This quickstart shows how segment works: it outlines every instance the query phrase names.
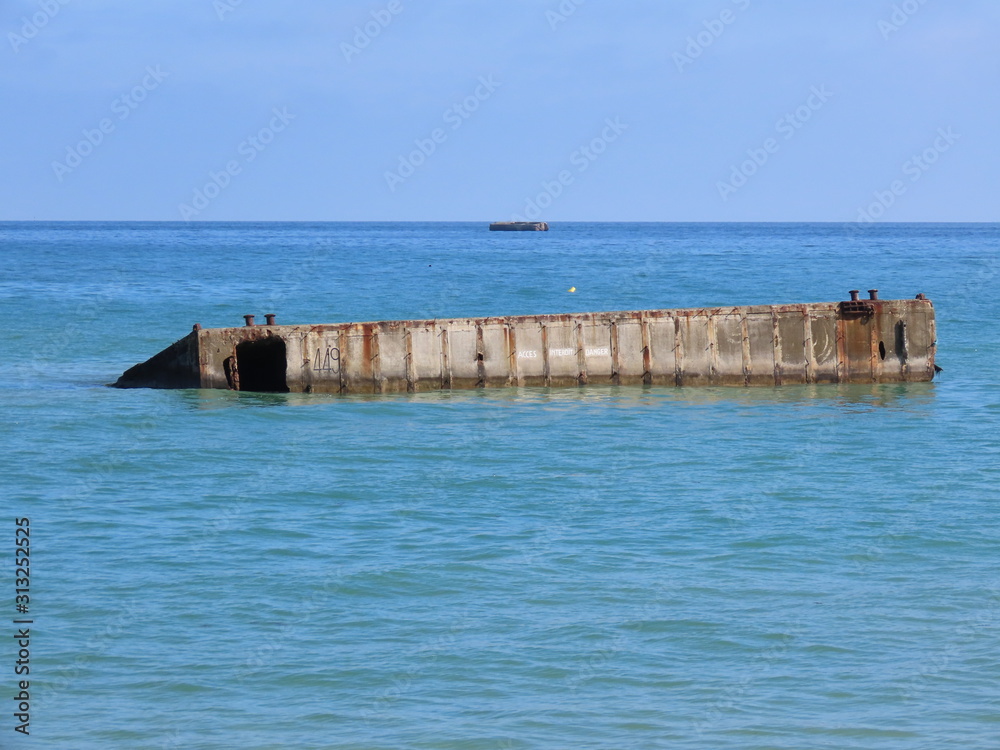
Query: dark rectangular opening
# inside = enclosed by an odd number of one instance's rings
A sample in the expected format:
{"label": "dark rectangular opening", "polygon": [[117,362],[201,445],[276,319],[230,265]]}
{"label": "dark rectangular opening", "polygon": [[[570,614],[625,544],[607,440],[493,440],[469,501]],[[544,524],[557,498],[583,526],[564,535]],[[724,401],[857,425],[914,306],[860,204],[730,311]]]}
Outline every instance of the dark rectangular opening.
{"label": "dark rectangular opening", "polygon": [[236,354],[238,376],[238,390],[243,391],[275,393],[289,393],[286,380],[286,346],[282,339],[274,337],[244,342],[237,345]]}

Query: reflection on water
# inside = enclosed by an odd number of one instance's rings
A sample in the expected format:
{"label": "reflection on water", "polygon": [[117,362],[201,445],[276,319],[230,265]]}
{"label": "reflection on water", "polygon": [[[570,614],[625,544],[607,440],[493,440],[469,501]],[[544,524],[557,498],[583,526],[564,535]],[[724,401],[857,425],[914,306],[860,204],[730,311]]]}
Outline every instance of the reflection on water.
{"label": "reflection on water", "polygon": [[682,406],[701,406],[712,405],[747,406],[790,405],[823,403],[856,410],[891,408],[918,409],[931,405],[936,392],[934,383],[896,383],[898,384],[842,385],[821,384],[742,388],[726,387],[696,387],[676,388],[657,386],[590,386],[575,388],[509,388],[382,394],[357,394],[255,393],[200,389],[175,392],[186,406],[197,409],[248,408],[327,405],[332,403],[437,404],[535,405],[542,408],[589,406],[597,405],[616,408],[661,407],[667,403]]}

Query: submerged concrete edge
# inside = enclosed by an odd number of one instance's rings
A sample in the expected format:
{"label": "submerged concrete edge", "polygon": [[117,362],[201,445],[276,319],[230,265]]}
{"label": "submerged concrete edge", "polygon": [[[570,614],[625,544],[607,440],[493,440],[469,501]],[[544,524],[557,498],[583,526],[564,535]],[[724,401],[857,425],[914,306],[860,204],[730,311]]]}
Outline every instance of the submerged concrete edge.
{"label": "submerged concrete edge", "polygon": [[313,325],[276,325],[271,315],[265,325],[255,325],[251,315],[243,327],[195,330],[150,359],[127,370],[114,385],[121,388],[204,388],[270,392],[381,393],[498,387],[598,385],[753,386],[822,383],[927,382],[935,376],[936,329],[933,304],[921,295],[912,300],[879,300],[874,289],[870,299],[840,302],[473,318],[383,321]]}

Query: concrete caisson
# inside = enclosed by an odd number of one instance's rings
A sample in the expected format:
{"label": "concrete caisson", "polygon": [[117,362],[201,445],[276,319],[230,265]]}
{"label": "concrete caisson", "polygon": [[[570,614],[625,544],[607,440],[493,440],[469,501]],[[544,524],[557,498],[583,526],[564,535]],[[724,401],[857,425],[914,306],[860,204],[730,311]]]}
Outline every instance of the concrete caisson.
{"label": "concrete caisson", "polygon": [[124,372],[116,387],[207,388],[270,392],[381,393],[504,387],[567,387],[583,385],[756,386],[820,383],[874,383],[928,381],[934,379],[936,335],[933,304],[921,295],[912,300],[879,300],[875,289],[862,301],[855,291],[847,302],[478,318],[392,321],[319,325],[276,325],[272,315],[264,325],[254,325],[252,315],[242,327],[195,330],[151,359]]}

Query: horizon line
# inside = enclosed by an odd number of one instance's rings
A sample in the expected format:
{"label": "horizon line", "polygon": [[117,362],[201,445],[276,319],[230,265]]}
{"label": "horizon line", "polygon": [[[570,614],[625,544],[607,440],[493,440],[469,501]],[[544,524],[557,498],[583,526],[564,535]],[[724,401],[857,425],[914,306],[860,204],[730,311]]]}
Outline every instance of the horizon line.
{"label": "horizon line", "polygon": [[[117,219],[0,219],[0,224],[93,224],[112,223],[201,225],[224,224],[454,224],[491,224],[491,220],[470,219],[454,220],[430,219],[414,219],[400,220],[378,219],[351,220],[337,219],[277,219],[255,220],[244,219],[230,220],[223,219],[213,220]],[[949,220],[925,221],[884,221],[862,222],[854,220],[640,220],[545,220],[549,224],[728,224],[738,225],[757,224],[761,225],[776,224],[809,224],[854,225],[858,227],[871,227],[883,225],[933,225],[950,224],[959,225],[978,224],[985,225],[1000,224],[999,219],[990,221],[977,220],[973,221]]]}

